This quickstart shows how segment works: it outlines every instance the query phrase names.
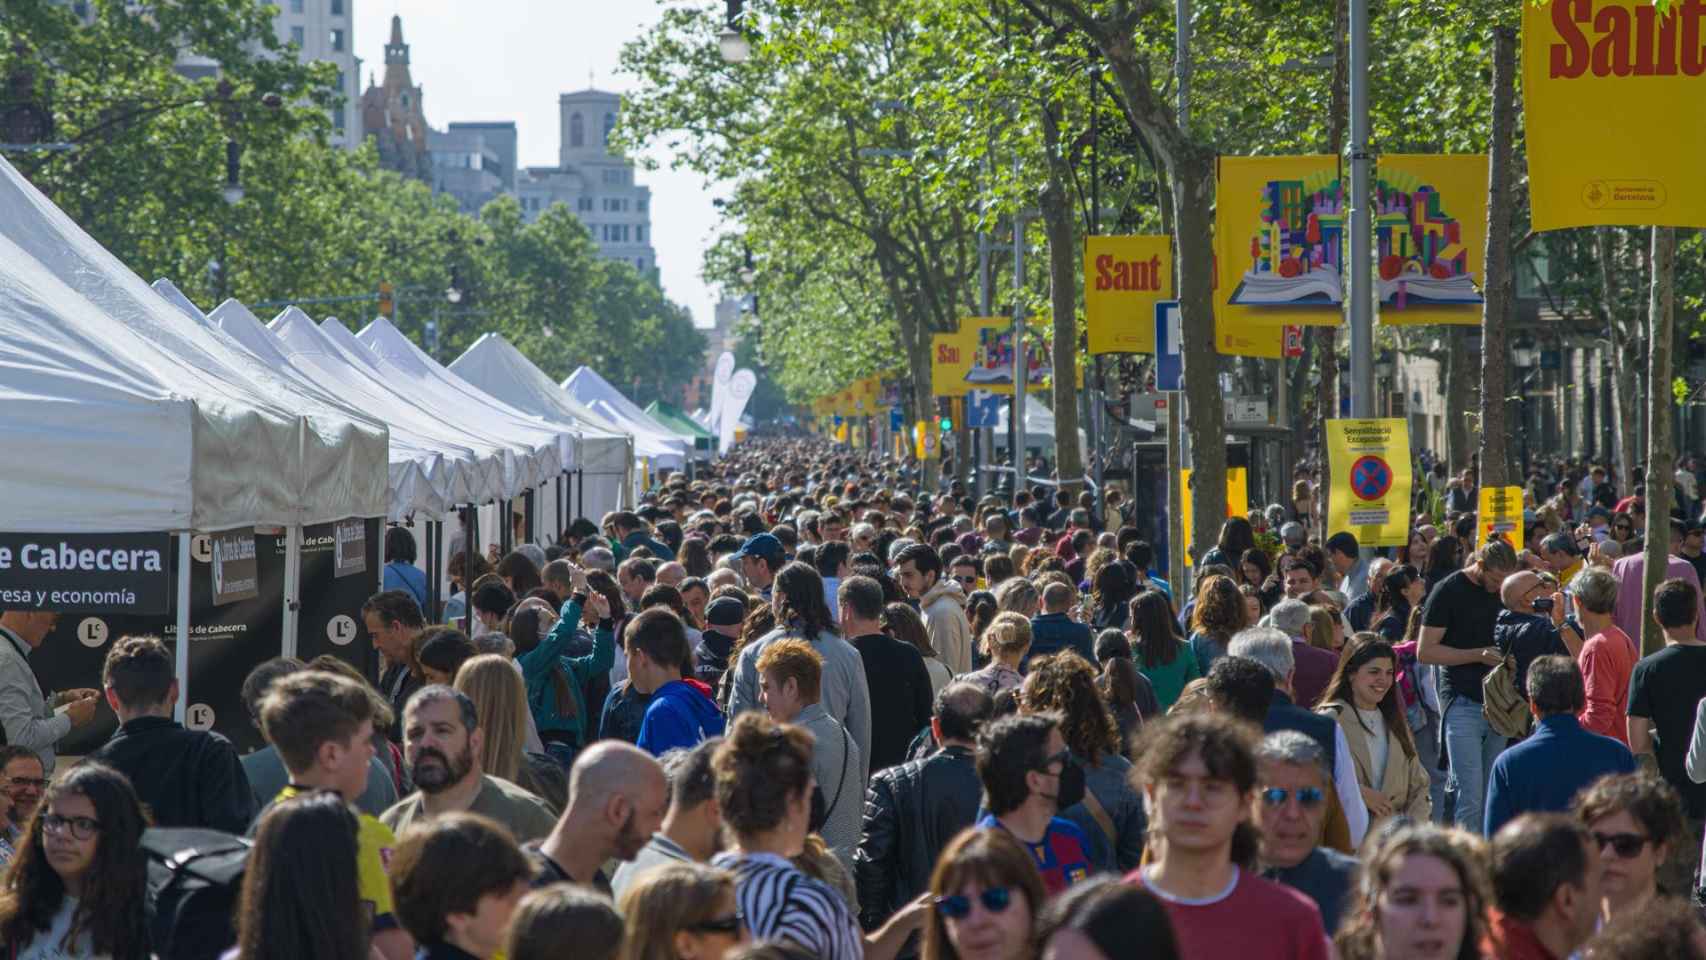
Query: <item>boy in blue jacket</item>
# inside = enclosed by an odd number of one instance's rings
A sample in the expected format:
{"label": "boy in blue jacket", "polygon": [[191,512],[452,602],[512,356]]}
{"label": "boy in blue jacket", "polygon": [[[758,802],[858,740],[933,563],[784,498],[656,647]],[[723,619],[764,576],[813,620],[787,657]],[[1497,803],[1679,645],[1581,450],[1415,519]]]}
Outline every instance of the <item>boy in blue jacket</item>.
{"label": "boy in blue jacket", "polygon": [[651,695],[641,726],[636,746],[658,757],[676,747],[691,747],[709,737],[723,735],[725,722],[707,684],[692,678],[692,654],[684,625],[674,612],[661,606],[643,611],[625,629],[626,655],[630,681],[638,693]]}

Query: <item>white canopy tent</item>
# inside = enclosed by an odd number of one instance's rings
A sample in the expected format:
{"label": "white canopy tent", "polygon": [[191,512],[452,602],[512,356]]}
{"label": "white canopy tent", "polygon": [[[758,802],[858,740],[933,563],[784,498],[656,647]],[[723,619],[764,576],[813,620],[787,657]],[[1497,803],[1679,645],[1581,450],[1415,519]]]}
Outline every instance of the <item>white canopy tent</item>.
{"label": "white canopy tent", "polygon": [[[1054,414],[1035,399],[1030,399],[1025,405],[1025,446],[1052,449],[1056,440],[1056,423]],[[1006,449],[1010,430],[1010,404],[1004,404],[1000,407],[993,433],[996,448]],[[1085,442],[1085,433],[1078,430],[1082,450]]]}
{"label": "white canopy tent", "polygon": [[694,439],[676,434],[657,422],[589,367],[582,366],[561,383],[561,388],[578,402],[616,423],[635,437],[638,456],[648,459],[653,469],[683,469],[694,448]]}
{"label": "white canopy tent", "polygon": [[[500,334],[486,333],[449,365],[449,370],[469,384],[522,411],[548,421],[581,424],[580,462],[581,496],[568,507],[568,514],[598,518],[606,512],[630,505],[637,438],[623,431],[618,424],[576,401]],[[647,446],[647,452],[664,452],[661,445]]]}

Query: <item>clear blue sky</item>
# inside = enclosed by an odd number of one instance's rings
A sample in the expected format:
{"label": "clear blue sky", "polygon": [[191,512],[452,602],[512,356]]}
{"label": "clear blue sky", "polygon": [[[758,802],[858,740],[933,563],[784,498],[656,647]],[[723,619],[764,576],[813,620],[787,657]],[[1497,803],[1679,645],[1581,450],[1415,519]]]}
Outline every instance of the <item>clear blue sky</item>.
{"label": "clear blue sky", "polygon": [[[620,46],[657,20],[661,6],[659,0],[349,0],[353,8],[354,51],[363,61],[361,85],[383,73],[383,51],[393,14],[403,17],[404,41],[411,46],[411,75],[422,86],[426,120],[440,130],[453,121],[514,121],[518,125],[520,164],[542,166],[556,163],[559,143],[558,94],[588,87],[625,92],[634,80],[617,72]],[[666,155],[656,155],[663,169],[636,175],[653,193],[653,235],[665,293],[691,310],[696,324],[710,326],[716,293],[699,278],[703,250],[709,243],[716,220],[711,192],[695,174],[669,172]]]}

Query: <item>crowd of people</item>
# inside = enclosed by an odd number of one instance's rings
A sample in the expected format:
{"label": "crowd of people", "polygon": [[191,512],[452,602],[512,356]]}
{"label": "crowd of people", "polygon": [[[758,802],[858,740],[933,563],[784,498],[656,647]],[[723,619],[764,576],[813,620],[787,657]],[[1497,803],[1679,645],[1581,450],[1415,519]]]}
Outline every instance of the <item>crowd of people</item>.
{"label": "crowd of people", "polygon": [[[750,440],[692,480],[672,475],[638,504],[499,555],[452,544],[450,602],[433,610],[408,529],[387,530],[383,587],[359,611],[380,663],[371,676],[338,657],[268,660],[247,677],[241,696],[267,746],[242,756],[226,738],[173,721],[178,689],[170,647],[154,636],[121,637],[106,654],[100,688],[45,695],[27,661],[55,627],[52,614],[0,612],[0,861],[0,946],[16,959],[188,957],[162,940],[187,919],[158,909],[160,870],[186,858],[160,848],[185,828],[249,838],[233,915],[213,917],[220,955],[241,960],[584,957],[588,960],[1120,960],[1124,958],[1633,960],[1706,957],[1706,930],[1695,907],[1706,817],[1706,617],[1702,617],[1698,527],[1678,517],[1666,578],[1649,602],[1665,648],[1640,656],[1643,554],[1617,533],[1615,517],[1640,515],[1639,497],[1594,520],[1603,467],[1536,503],[1521,545],[1483,534],[1474,514],[1472,473],[1441,487],[1402,548],[1371,552],[1347,530],[1314,537],[1307,478],[1291,502],[1230,519],[1185,579],[1164,577],[1127,501],[1032,488],[977,499],[955,485],[923,492],[908,466],[810,439]],[[121,724],[105,745],[74,762],[54,748],[103,698]]]}

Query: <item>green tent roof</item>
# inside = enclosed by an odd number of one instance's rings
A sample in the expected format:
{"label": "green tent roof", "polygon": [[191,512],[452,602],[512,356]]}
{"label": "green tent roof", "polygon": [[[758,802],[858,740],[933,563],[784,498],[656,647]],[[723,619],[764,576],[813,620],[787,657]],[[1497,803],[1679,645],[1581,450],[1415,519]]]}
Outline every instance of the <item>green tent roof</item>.
{"label": "green tent roof", "polygon": [[696,449],[708,450],[714,448],[716,440],[715,436],[678,408],[660,401],[654,401],[645,408],[645,413],[672,431],[694,437]]}

